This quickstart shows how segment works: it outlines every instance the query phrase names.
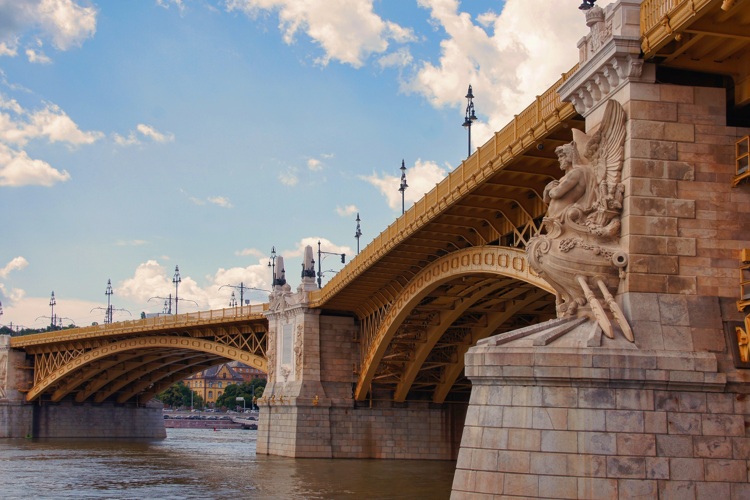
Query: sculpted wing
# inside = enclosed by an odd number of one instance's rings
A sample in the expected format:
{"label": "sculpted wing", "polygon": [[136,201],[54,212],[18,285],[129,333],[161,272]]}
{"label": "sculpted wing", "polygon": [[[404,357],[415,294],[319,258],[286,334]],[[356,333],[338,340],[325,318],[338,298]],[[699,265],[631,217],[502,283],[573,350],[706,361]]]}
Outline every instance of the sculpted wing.
{"label": "sculpted wing", "polygon": [[623,160],[624,152],[624,144],[626,131],[624,110],[616,101],[610,100],[607,104],[601,126],[598,133],[601,133],[601,139],[599,143],[597,167],[597,181],[606,180],[607,185],[611,187],[619,183]]}

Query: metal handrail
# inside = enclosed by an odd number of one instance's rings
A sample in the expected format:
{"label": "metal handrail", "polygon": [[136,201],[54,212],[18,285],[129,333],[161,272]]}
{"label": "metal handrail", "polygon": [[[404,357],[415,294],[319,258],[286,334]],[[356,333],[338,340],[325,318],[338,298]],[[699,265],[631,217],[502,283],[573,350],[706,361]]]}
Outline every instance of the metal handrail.
{"label": "metal handrail", "polygon": [[247,306],[195,312],[175,315],[169,315],[97,325],[33,334],[11,338],[11,346],[16,347],[59,341],[66,341],[106,334],[126,334],[132,332],[143,332],[151,330],[183,327],[222,322],[235,319],[239,320],[256,319],[264,318],[263,312],[269,308],[267,303]]}

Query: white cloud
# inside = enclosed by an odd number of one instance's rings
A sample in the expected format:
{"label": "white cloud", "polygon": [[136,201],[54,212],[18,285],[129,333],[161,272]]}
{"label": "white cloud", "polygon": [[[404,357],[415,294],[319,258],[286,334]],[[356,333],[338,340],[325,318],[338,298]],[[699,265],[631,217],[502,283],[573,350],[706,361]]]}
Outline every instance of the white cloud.
{"label": "white cloud", "polygon": [[[327,252],[337,254],[345,254],[349,258],[354,255],[352,248],[345,245],[338,245],[325,238],[312,236],[310,237],[305,237],[298,241],[295,248],[281,252],[285,259],[289,259],[303,257],[305,247],[309,245],[313,250],[314,257],[317,262],[318,242],[320,242],[320,248],[322,252]],[[340,256],[332,255],[331,265],[337,258],[340,259]],[[287,276],[289,276],[289,271],[287,268]],[[330,268],[330,264],[326,264]]]}
{"label": "white cloud", "polygon": [[[270,270],[267,265],[266,258],[261,256],[257,263],[245,267],[219,268],[214,275],[206,276],[206,286],[200,286],[196,280],[181,272],[181,280],[178,290],[180,301],[178,307],[179,312],[227,308],[231,292],[235,290],[237,301],[241,297],[238,288],[241,283],[246,287],[243,298],[255,303],[267,301],[267,294],[246,288],[270,289]],[[116,293],[124,299],[148,305],[147,309],[155,312],[161,311],[165,300],[169,300],[170,293],[174,298],[175,289],[172,279],[174,273],[153,259],[139,265],[131,278],[126,279],[116,287]],[[193,301],[198,302],[197,307]]]}
{"label": "white cloud", "polygon": [[66,50],[80,45],[95,34],[97,12],[95,8],[90,6],[85,7],[72,0],[12,0],[0,2],[0,18],[2,25],[2,30],[0,36],[0,55],[16,56],[17,52],[16,48],[21,38],[26,35],[36,36],[40,39],[50,40],[55,48],[59,50]]}
{"label": "white cloud", "polygon": [[17,270],[21,270],[27,267],[29,263],[24,257],[20,256],[14,258],[0,270],[0,278],[5,278],[13,271]]}
{"label": "white cloud", "polygon": [[267,258],[267,254],[266,254],[259,250],[254,248],[247,248],[235,252],[235,255],[240,256],[253,256],[258,257],[262,259]]}
{"label": "white cloud", "polygon": [[14,57],[17,55],[18,43],[18,39],[9,39],[11,40],[0,41],[0,56],[7,56]]}
{"label": "white cloud", "polygon": [[45,161],[30,158],[25,151],[15,151],[0,142],[0,187],[18,187],[30,185],[34,185],[50,187],[59,182],[64,182],[70,179],[70,174],[64,170],[60,171],[54,168]]}
{"label": "white cloud", "polygon": [[280,173],[279,172],[278,178],[280,182],[284,185],[292,187],[298,184],[299,180],[296,169],[291,167]]}
{"label": "white cloud", "polygon": [[[420,199],[447,175],[449,171],[447,168],[441,168],[434,162],[418,159],[413,167],[407,168],[406,173],[408,187],[404,193],[404,201],[406,209],[412,204]],[[359,177],[377,188],[386,199],[388,206],[394,210],[400,210],[402,202],[400,188],[400,175],[377,174],[373,173],[372,175]]]}
{"label": "white cloud", "polygon": [[227,11],[241,11],[252,17],[256,16],[262,11],[278,10],[279,27],[287,44],[293,44],[297,33],[302,31],[321,47],[325,54],[315,61],[322,65],[327,65],[329,61],[334,60],[360,68],[370,55],[383,53],[388,49],[390,40],[402,44],[415,38],[412,31],[389,21],[385,21],[373,12],[373,0],[227,0]]}
{"label": "white cloud", "polygon": [[233,206],[228,198],[221,196],[214,196],[216,197],[211,197],[207,198],[207,201],[211,203],[219,206],[225,208],[232,208]]}
{"label": "white cloud", "polygon": [[402,68],[410,66],[413,62],[413,57],[408,48],[406,47],[402,47],[395,51],[382,57],[377,60],[378,65],[382,68],[386,68],[393,67]]}
{"label": "white cloud", "polygon": [[335,210],[338,215],[342,217],[348,217],[358,212],[358,208],[354,205],[347,205],[343,207],[337,206]]}
{"label": "white cloud", "polygon": [[[43,109],[31,112],[24,109],[14,100],[7,100],[0,96],[0,142],[24,147],[30,140],[41,138],[51,143],[64,142],[72,146],[92,144],[104,135],[97,131],[83,132],[68,115],[56,105],[48,103]],[[6,114],[1,110],[11,111]]]}
{"label": "white cloud", "polygon": [[142,124],[137,124],[137,131],[146,137],[152,139],[153,141],[161,143],[174,141],[174,135],[170,133],[166,134],[162,133],[158,131],[153,127],[148,125]]}
{"label": "white cloud", "polygon": [[323,168],[323,164],[320,160],[312,158],[311,158],[307,160],[307,165],[309,170],[314,171],[321,171]]}
{"label": "white cloud", "polygon": [[[50,297],[27,297],[23,293],[7,305],[3,304],[5,311],[3,318],[3,323],[7,324],[12,321],[15,329],[16,325],[28,328],[43,328],[50,324],[50,316],[51,310],[49,304]],[[60,318],[64,327],[73,324],[80,326],[87,326],[94,322],[102,323],[104,318],[104,307],[99,303],[75,299],[70,299],[56,294],[55,315],[59,322]],[[126,313],[115,311],[115,321],[129,319]]]}
{"label": "white cloud", "polygon": [[82,131],[72,119],[56,105],[48,103],[41,109],[34,111],[27,111],[15,100],[0,95],[0,186],[16,187],[30,185],[50,186],[70,179],[68,172],[58,170],[43,160],[31,158],[22,148],[32,140],[45,139],[50,143],[66,143],[72,147],[90,144],[101,138],[103,134],[95,131]]}
{"label": "white cloud", "polygon": [[52,62],[50,58],[41,51],[36,51],[33,49],[27,49],[25,52],[30,63],[34,63],[43,64],[48,64]]}
{"label": "white cloud", "polygon": [[181,13],[185,11],[185,6],[183,0],[156,0],[156,4],[162,8],[169,9],[171,5],[174,5]]}
{"label": "white cloud", "polygon": [[447,36],[441,43],[441,54],[438,64],[422,61],[415,76],[403,84],[403,90],[423,94],[434,107],[456,106],[463,110],[465,93],[469,84],[473,85],[477,115],[488,117],[487,122],[479,121],[473,126],[476,146],[486,141],[493,132],[501,128],[545,90],[577,62],[576,44],[587,30],[576,0],[562,0],[551,9],[549,0],[507,0],[500,15],[489,12],[479,16],[477,26],[466,12],[459,12],[459,2],[455,0],[417,0],[420,6],[429,10],[433,22],[444,29]]}
{"label": "white cloud", "polygon": [[141,136],[154,142],[162,143],[173,142],[175,138],[173,134],[169,133],[164,133],[157,131],[154,127],[143,124],[138,124],[136,127],[136,131],[130,131],[126,137],[116,133],[112,135],[116,144],[123,146],[129,146],[142,144]]}
{"label": "white cloud", "polygon": [[148,242],[145,240],[141,240],[135,239],[137,240],[119,240],[115,242],[116,247],[117,246],[142,246],[147,244]]}

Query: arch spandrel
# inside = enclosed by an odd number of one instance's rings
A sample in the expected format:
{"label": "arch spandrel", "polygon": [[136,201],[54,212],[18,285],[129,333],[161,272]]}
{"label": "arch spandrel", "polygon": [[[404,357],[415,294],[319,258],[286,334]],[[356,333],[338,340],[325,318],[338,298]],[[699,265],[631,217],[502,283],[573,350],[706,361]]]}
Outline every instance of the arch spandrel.
{"label": "arch spandrel", "polygon": [[432,291],[442,284],[459,277],[470,275],[484,274],[515,279],[554,294],[554,289],[529,267],[524,250],[509,247],[493,246],[479,246],[465,249],[451,253],[426,266],[422,271],[415,275],[394,300],[392,306],[382,320],[362,360],[362,368],[355,392],[355,399],[363,400],[366,396],[378,365],[383,357],[389,344],[398,329],[415,306]]}
{"label": "arch spandrel", "polygon": [[238,361],[263,371],[267,373],[267,362],[265,358],[234,347],[208,340],[190,337],[160,336],[153,336],[127,339],[104,345],[81,354],[58,368],[36,383],[28,393],[25,399],[30,402],[36,399],[48,389],[75,372],[95,362],[120,353],[138,350],[170,349],[183,351],[187,350],[203,352],[225,359]]}

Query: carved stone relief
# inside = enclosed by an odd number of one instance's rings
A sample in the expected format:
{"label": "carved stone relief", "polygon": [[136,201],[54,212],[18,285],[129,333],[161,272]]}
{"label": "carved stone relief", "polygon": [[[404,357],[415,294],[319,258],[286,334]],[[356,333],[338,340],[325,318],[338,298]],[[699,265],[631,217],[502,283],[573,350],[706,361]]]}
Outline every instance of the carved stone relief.
{"label": "carved stone relief", "polygon": [[597,295],[598,291],[628,341],[634,341],[631,329],[610,291],[616,290],[628,260],[627,254],[619,247],[620,225],[624,188],[621,179],[626,128],[624,111],[618,101],[610,100],[607,104],[602,122],[597,132],[590,136],[578,130],[573,130],[574,141],[556,149],[561,168],[565,173],[561,179],[553,181],[546,186],[543,194],[548,210],[543,222],[546,233],[531,239],[527,248],[528,263],[556,290],[558,317],[571,316],[587,316],[597,321],[608,338],[614,337],[612,325]]}

